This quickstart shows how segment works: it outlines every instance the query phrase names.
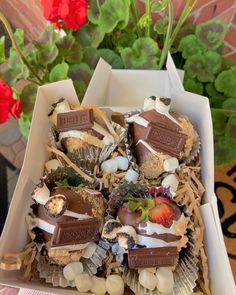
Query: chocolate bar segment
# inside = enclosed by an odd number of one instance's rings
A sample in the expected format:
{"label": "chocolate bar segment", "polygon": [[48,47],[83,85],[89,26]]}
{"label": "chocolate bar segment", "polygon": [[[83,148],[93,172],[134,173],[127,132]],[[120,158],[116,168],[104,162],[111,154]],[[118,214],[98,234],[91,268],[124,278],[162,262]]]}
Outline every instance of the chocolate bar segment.
{"label": "chocolate bar segment", "polygon": [[90,219],[80,220],[75,220],[62,222],[58,222],[56,225],[51,241],[51,246],[60,246],[76,244],[82,244],[96,240],[97,240],[98,236],[99,229],[100,223],[98,219],[96,218],[88,218]]}
{"label": "chocolate bar segment", "polygon": [[169,154],[169,155],[178,157],[179,156],[181,151],[183,151],[184,147],[187,137],[185,134],[172,130],[166,126],[166,127],[155,124],[150,124],[145,140],[150,144],[154,147],[153,148],[164,152],[165,153]]}
{"label": "chocolate bar segment", "polygon": [[167,267],[174,266],[177,264],[178,260],[178,254],[177,247],[162,247],[158,248],[146,248],[132,249],[128,250],[128,264],[130,269],[142,268],[157,267]]}
{"label": "chocolate bar segment", "polygon": [[70,112],[63,113],[59,113],[57,116],[57,128],[59,132],[67,131],[72,130],[86,130],[91,129],[94,124],[94,120],[93,111],[94,110],[91,109],[87,110],[82,110]]}

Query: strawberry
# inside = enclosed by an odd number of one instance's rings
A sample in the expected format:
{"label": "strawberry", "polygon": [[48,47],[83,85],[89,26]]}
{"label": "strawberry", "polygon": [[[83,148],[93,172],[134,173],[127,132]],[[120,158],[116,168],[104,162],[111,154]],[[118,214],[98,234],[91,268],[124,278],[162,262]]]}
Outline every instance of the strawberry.
{"label": "strawberry", "polygon": [[172,225],[174,219],[175,220],[176,220],[180,217],[181,213],[180,209],[178,207],[175,203],[168,199],[164,197],[159,197],[155,198],[155,208],[151,209],[149,213],[149,220],[152,222],[160,224],[168,228]]}

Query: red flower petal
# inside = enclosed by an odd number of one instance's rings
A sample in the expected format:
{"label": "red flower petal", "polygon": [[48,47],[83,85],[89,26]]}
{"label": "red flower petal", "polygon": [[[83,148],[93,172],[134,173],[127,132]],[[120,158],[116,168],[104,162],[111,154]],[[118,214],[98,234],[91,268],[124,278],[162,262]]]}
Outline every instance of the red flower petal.
{"label": "red flower petal", "polygon": [[12,106],[10,112],[15,119],[20,118],[22,111],[23,111],[20,100],[18,99],[19,100],[15,100],[15,102]]}
{"label": "red flower petal", "polygon": [[4,99],[5,100],[11,100],[13,96],[13,92],[12,90],[7,83],[6,83],[2,80],[0,80],[0,100]]}

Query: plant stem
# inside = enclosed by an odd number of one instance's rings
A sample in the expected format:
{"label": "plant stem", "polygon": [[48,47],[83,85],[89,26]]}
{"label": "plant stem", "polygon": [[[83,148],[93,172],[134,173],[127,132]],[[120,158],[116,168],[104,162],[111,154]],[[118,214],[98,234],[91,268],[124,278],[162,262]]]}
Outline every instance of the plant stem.
{"label": "plant stem", "polygon": [[15,42],[14,34],[8,21],[2,13],[0,11],[0,19],[5,27],[10,38],[13,46],[23,63],[24,63],[29,70],[36,78],[39,81],[40,85],[43,84],[43,81],[37,74],[28,62],[27,60],[21,51],[16,41]]}
{"label": "plant stem", "polygon": [[169,0],[168,3],[168,23],[167,32],[166,34],[164,43],[158,67],[159,70],[162,69],[163,66],[167,55],[170,48],[169,40],[170,40],[172,30],[173,26],[174,13],[173,9],[173,5],[171,0]]}
{"label": "plant stem", "polygon": [[99,13],[101,8],[99,1],[100,0],[96,0],[97,6],[99,10]]}
{"label": "plant stem", "polygon": [[150,28],[151,20],[150,22],[151,18],[151,2],[150,0],[146,0],[146,14],[148,17],[148,23],[145,29],[145,35],[146,37],[150,37]]}
{"label": "plant stem", "polygon": [[141,32],[138,24],[139,18],[139,14],[137,6],[136,0],[131,0],[131,11],[133,19],[137,33],[138,37],[141,37]]}

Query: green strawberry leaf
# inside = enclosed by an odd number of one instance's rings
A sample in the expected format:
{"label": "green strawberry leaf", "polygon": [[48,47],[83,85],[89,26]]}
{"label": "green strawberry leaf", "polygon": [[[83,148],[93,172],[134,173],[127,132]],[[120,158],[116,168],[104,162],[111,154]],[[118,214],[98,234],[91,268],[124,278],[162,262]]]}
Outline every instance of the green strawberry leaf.
{"label": "green strawberry leaf", "polygon": [[102,31],[99,26],[88,23],[82,27],[80,29],[77,33],[76,39],[77,37],[79,44],[83,47],[92,47],[97,48],[100,44],[104,38],[105,33],[103,32]]}
{"label": "green strawberry leaf", "polygon": [[64,80],[68,79],[68,73],[69,67],[67,63],[63,63],[59,64],[56,64],[58,65],[54,66],[49,75],[49,80],[50,82],[54,82],[62,80]]}
{"label": "green strawberry leaf", "polygon": [[224,38],[227,31],[227,26],[222,20],[218,19],[214,18],[216,19],[212,19],[207,22],[199,24],[196,28],[196,34],[199,39],[199,40],[206,48],[211,49],[216,49],[222,45],[223,43]]}
{"label": "green strawberry leaf", "polygon": [[187,91],[201,95],[203,94],[203,90],[204,90],[203,84],[196,79],[192,78],[188,77],[190,76],[185,75],[184,80],[184,87],[186,91]]}
{"label": "green strawberry leaf", "polygon": [[218,91],[224,93],[224,95],[228,96],[229,97],[236,97],[236,82],[235,84],[236,76],[236,66],[234,66],[229,69],[229,70],[221,72],[217,77],[215,81],[215,86]]}
{"label": "green strawberry leaf", "polygon": [[5,57],[5,36],[2,36],[0,39],[0,63],[1,63],[5,62],[6,58]]}
{"label": "green strawberry leaf", "polygon": [[180,41],[178,48],[179,51],[182,52],[182,56],[186,59],[190,58],[192,56],[197,54],[201,54],[204,50],[204,48],[199,42],[196,36],[194,35],[189,35],[185,37]]}
{"label": "green strawberry leaf", "polygon": [[104,33],[109,33],[113,31],[118,26],[120,30],[124,29],[127,25],[129,20],[129,14],[130,0],[106,0],[102,6],[101,7],[98,23],[99,26]]}
{"label": "green strawberry leaf", "polygon": [[65,177],[64,179],[57,181],[55,181],[56,186],[61,187],[66,187],[64,188],[69,187],[68,181]]}
{"label": "green strawberry leaf", "polygon": [[148,219],[149,213],[149,209],[147,208],[141,208],[141,216],[139,218],[140,221],[146,222]]}
{"label": "green strawberry leaf", "polygon": [[36,97],[38,87],[36,84],[30,83],[31,84],[27,84],[23,89],[20,95],[20,99],[22,106],[24,114],[28,114],[27,115],[31,114],[33,110]]}
{"label": "green strawberry leaf", "polygon": [[214,81],[215,75],[216,74],[220,71],[221,67],[221,56],[217,53],[213,51],[207,51],[206,53],[202,54],[198,54],[194,55],[185,62],[184,68],[187,72],[188,75],[194,77],[198,78],[199,81],[204,82],[210,82]]}
{"label": "green strawberry leaf", "polygon": [[157,44],[154,40],[150,38],[143,37],[138,39],[134,42],[134,43],[132,48],[125,48],[120,50],[121,57],[125,66],[125,68],[138,69],[156,69],[157,67],[157,62],[159,58],[160,51]]}

